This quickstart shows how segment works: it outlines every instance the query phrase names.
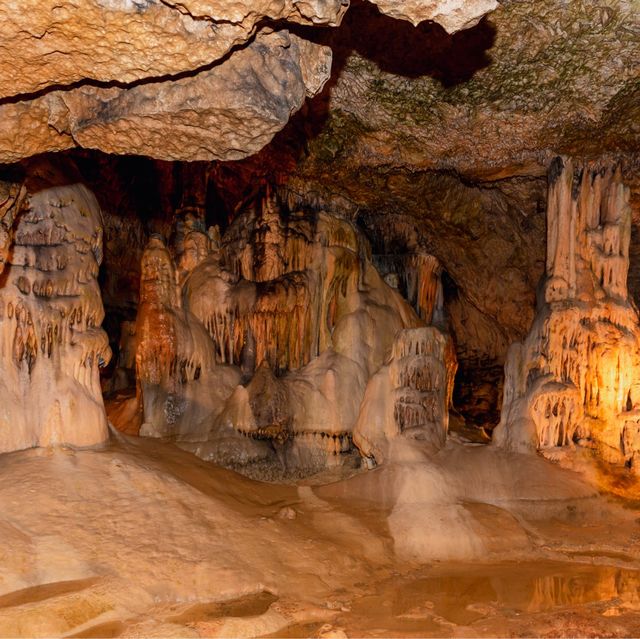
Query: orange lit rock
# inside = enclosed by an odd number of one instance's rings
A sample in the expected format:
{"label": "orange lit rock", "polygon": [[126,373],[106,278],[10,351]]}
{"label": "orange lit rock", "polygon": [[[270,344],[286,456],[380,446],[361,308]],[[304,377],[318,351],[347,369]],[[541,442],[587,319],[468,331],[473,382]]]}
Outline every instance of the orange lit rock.
{"label": "orange lit rock", "polygon": [[[9,162],[43,151],[55,151],[80,146],[120,154],[141,154],[170,160],[238,159],[260,150],[287,122],[292,112],[300,108],[306,97],[319,91],[330,75],[331,49],[311,43],[285,31],[260,34],[250,45],[231,54],[224,63],[175,80],[157,79],[130,87],[100,87],[87,85],[66,90],[54,90],[44,95],[0,105],[0,118],[4,124],[0,138],[0,161]],[[260,78],[271,78],[264,83]]]}
{"label": "orange lit rock", "polygon": [[531,447],[543,449],[580,443],[595,446],[601,456],[610,461],[632,461],[638,450],[637,431],[640,418],[640,322],[635,306],[630,302],[627,289],[631,219],[628,188],[624,184],[619,170],[593,164],[576,165],[558,157],[550,166],[549,181],[546,279],[542,304],[525,343],[511,346],[505,368],[506,377],[502,419],[496,434],[497,444],[517,449]]}
{"label": "orange lit rock", "polygon": [[8,260],[12,240],[15,220],[20,211],[26,196],[26,188],[22,185],[9,182],[0,182],[0,271],[1,273]]}
{"label": "orange lit rock", "polygon": [[[166,78],[206,67],[227,55],[231,49],[245,43],[255,34],[258,24],[264,20],[288,20],[303,24],[338,25],[348,5],[341,0],[287,1],[275,3],[269,0],[244,0],[229,2],[202,0],[163,1],[157,0],[98,0],[80,7],[68,0],[27,0],[19,3],[0,3],[0,19],[5,27],[0,37],[0,49],[11,52],[11,64],[0,65],[0,97],[20,96],[59,86],[68,86],[83,82],[128,84],[153,78]],[[15,74],[15,68],[21,68],[21,74]]]}
{"label": "orange lit rock", "polygon": [[176,269],[173,259],[161,238],[153,236],[143,254],[141,269],[140,303],[136,323],[136,370],[138,389],[143,408],[144,421],[139,433],[156,436],[177,435],[197,435],[208,426],[201,421],[221,409],[220,400],[229,394],[238,381],[238,374],[232,369],[216,369],[213,343],[204,327],[188,310],[183,308],[178,288]]}

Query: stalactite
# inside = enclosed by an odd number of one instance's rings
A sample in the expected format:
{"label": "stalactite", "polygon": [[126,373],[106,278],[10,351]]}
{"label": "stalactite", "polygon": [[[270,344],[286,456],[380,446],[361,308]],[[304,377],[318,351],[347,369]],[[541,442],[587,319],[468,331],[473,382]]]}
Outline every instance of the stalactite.
{"label": "stalactite", "polygon": [[392,275],[396,278],[397,286],[411,304],[420,318],[429,325],[434,319],[434,314],[441,314],[443,305],[441,278],[442,267],[437,258],[427,253],[420,251],[402,254],[379,254],[374,256],[374,262],[384,275]]}
{"label": "stalactite", "polygon": [[[138,382],[144,408],[144,424],[140,433],[204,439],[210,443],[209,452],[220,461],[253,459],[254,454],[276,451],[299,468],[338,464],[353,451],[352,436],[368,379],[390,356],[393,361],[393,387],[387,397],[393,404],[394,423],[401,434],[420,429],[434,434],[440,445],[446,433],[448,410],[456,361],[451,345],[439,330],[427,328],[396,291],[389,288],[372,267],[370,246],[352,223],[325,213],[283,212],[276,198],[268,193],[265,199],[239,215],[219,240],[194,229],[183,235],[177,267],[162,239],[152,238],[142,260],[141,296],[136,329]],[[416,300],[430,320],[441,299],[438,262],[430,256],[420,254],[411,264],[420,268],[415,285]],[[214,401],[203,399],[209,384],[225,371],[235,371],[236,387]],[[207,408],[194,417],[196,399]]]}

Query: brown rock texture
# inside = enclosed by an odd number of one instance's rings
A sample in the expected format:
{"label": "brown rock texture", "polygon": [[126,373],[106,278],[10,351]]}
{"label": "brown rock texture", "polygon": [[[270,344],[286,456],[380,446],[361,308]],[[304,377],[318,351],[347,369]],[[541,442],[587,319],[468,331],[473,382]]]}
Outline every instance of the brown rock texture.
{"label": "brown rock texture", "polygon": [[26,188],[21,184],[2,181],[0,184],[0,273],[3,271],[9,255],[13,238],[14,225],[16,218],[20,213],[27,194]]}
{"label": "brown rock texture", "polygon": [[135,153],[175,160],[236,159],[261,149],[286,123],[291,113],[299,108],[307,95],[318,91],[329,76],[331,57],[329,50],[282,31],[262,34],[248,46],[233,53],[224,64],[174,81],[153,81],[128,88],[84,86],[64,91],[54,91],[32,100],[0,105],[0,118],[8,135],[0,138],[0,157],[11,162],[42,151],[57,151],[78,145],[114,153]]}
{"label": "brown rock texture", "polygon": [[498,7],[498,0],[439,0],[373,0],[381,12],[394,18],[407,20],[416,25],[427,20],[440,24],[447,32],[452,33],[475,26],[484,15]]}
{"label": "brown rock texture", "polygon": [[[331,49],[289,33],[284,24],[338,26],[349,4],[347,0],[238,1],[230,3],[211,0],[100,0],[80,9],[75,3],[29,0],[24,3],[0,3],[0,18],[4,26],[0,41],[6,64],[0,66],[0,161],[11,162],[45,151],[57,151],[78,146],[122,154],[142,154],[170,160],[225,160],[242,158],[261,149],[301,106],[305,97],[317,94],[330,76]],[[438,19],[453,30],[467,26],[493,7],[493,0],[477,0],[450,9],[416,2],[401,17]]]}
{"label": "brown rock texture", "polygon": [[[623,0],[598,3],[505,0],[475,27],[450,35],[437,25],[422,22],[418,27],[380,15],[374,6],[354,4],[338,29],[326,33],[339,72],[324,90],[258,158],[219,169],[221,187],[232,192],[244,171],[256,179],[277,180],[302,207],[306,204],[347,215],[364,227],[372,240],[374,254],[408,253],[407,234],[420,239],[418,248],[438,258],[443,270],[445,305],[455,339],[460,366],[456,396],[467,404],[479,400],[472,416],[490,427],[498,422],[501,371],[509,344],[525,337],[535,313],[535,290],[544,271],[545,235],[546,169],[558,152],[585,159],[606,158],[620,160],[625,180],[631,187],[632,235],[637,239],[640,217],[638,99],[640,47],[638,13],[633,3]],[[639,289],[638,241],[631,244],[629,288],[637,301]]]}
{"label": "brown rock texture", "polygon": [[329,98],[328,124],[315,140],[311,160],[347,164],[357,159],[360,166],[448,169],[482,180],[517,175],[543,175],[552,153],[564,152],[580,155],[631,151],[638,147],[637,100],[640,71],[640,16],[634,1],[614,0],[599,3],[505,0],[474,28],[449,36],[439,27],[426,23],[414,29],[409,24],[384,18],[364,5],[351,9],[340,28],[328,35],[342,69]]}
{"label": "brown rock texture", "polygon": [[0,94],[2,98],[19,97],[57,87],[70,87],[82,82],[116,83],[121,86],[152,78],[160,79],[204,68],[225,57],[234,48],[247,42],[255,33],[261,21],[287,20],[303,24],[338,24],[348,5],[341,0],[316,0],[312,2],[273,2],[269,0],[224,2],[209,0],[189,0],[181,2],[153,0],[99,0],[80,6],[67,0],[28,0],[20,3],[0,2],[0,19],[4,26],[0,44],[6,64],[0,67]]}

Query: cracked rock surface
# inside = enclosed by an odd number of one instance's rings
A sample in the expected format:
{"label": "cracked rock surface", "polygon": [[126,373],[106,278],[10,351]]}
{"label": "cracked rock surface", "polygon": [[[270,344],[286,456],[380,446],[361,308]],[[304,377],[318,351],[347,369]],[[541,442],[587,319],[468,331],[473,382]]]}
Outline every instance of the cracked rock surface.
{"label": "cracked rock surface", "polygon": [[[6,63],[0,65],[0,162],[13,162],[37,153],[82,147],[122,154],[142,154],[165,160],[236,160],[262,149],[302,105],[305,97],[317,94],[330,76],[332,55],[328,48],[289,33],[287,26],[338,26],[349,5],[348,0],[271,0],[222,2],[218,0],[98,0],[81,7],[68,0],[28,0],[24,3],[0,2],[0,19],[4,27],[0,39],[0,51]],[[415,20],[436,19],[452,31],[474,23],[495,4],[494,0],[478,0],[448,10],[431,2],[413,2],[407,11],[391,11],[397,17]]]}

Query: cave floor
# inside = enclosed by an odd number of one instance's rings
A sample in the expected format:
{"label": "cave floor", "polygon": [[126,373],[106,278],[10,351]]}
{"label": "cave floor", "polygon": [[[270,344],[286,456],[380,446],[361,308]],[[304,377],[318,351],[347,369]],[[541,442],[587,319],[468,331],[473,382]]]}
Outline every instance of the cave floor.
{"label": "cave floor", "polygon": [[0,456],[0,636],[168,637],[229,636],[331,637],[356,636],[640,636],[640,517],[636,502],[602,494],[588,480],[538,457],[517,459],[484,447],[450,445],[431,466],[407,462],[370,471],[331,484],[309,481],[290,486],[259,483],[202,461],[168,443],[114,435],[103,451],[31,450]]}

